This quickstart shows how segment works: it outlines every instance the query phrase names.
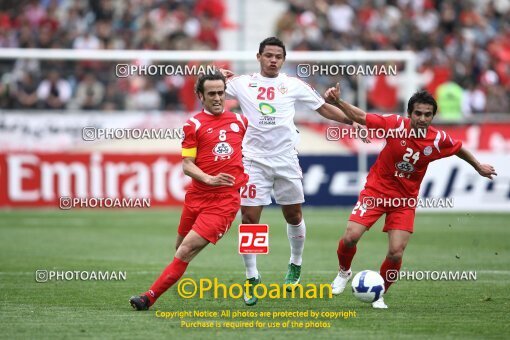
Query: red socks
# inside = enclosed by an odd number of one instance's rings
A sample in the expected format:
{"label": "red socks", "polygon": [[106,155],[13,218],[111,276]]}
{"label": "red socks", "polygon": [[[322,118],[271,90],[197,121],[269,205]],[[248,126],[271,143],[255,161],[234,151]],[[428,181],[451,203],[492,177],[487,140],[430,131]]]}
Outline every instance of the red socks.
{"label": "red socks", "polygon": [[162,273],[158,278],[152,285],[149,291],[144,294],[149,298],[150,305],[153,305],[158,298],[167,290],[181,278],[185,271],[188,265],[188,263],[174,257],[173,261],[166,267]]}
{"label": "red socks", "polygon": [[351,263],[357,249],[356,244],[352,247],[348,247],[344,244],[343,239],[341,239],[337,250],[338,259],[340,268],[345,271],[349,270],[351,267]]}
{"label": "red socks", "polygon": [[[386,257],[382,264],[380,268],[380,274],[383,278],[385,283],[385,293],[389,289],[390,285],[395,281],[398,276],[398,271],[400,270],[402,262],[402,259],[398,260],[400,261],[395,262]],[[387,276],[388,271],[393,272],[395,273],[390,274],[389,277],[390,281],[389,282]]]}

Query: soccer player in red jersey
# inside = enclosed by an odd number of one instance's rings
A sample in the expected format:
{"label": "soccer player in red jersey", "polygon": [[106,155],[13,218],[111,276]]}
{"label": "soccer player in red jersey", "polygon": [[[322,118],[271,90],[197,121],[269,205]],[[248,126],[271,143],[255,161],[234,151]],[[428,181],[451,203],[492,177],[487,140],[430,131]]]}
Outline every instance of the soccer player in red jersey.
{"label": "soccer player in red jersey", "polygon": [[[426,91],[417,92],[409,99],[407,108],[408,118],[396,115],[385,115],[369,114],[354,106],[341,100],[339,84],[334,88],[328,89],[325,94],[326,99],[341,109],[350,119],[371,129],[381,129],[387,132],[391,130],[409,133],[393,138],[388,132],[385,146],[369,172],[365,186],[349,219],[346,230],[339,243],[337,252],[339,263],[339,272],[332,284],[332,294],[341,294],[352,275],[351,263],[356,251],[356,244],[365,232],[384,214],[386,215],[383,231],[388,233],[389,245],[387,255],[380,268],[380,273],[385,282],[385,292],[394,280],[386,276],[388,272],[397,273],[401,266],[404,251],[413,231],[416,207],[405,203],[418,196],[420,186],[430,162],[443,158],[455,155],[472,165],[481,176],[491,179],[497,173],[491,165],[481,164],[469,151],[462,147],[462,142],[454,140],[443,131],[430,126],[437,109],[437,104],[433,97]],[[388,308],[382,297],[372,303],[374,308]],[[396,204],[387,204],[386,202],[397,202]],[[385,202],[379,206],[376,202]]]}
{"label": "soccer player in red jersey", "polygon": [[193,179],[187,192],[176,239],[176,252],[173,261],[164,270],[148,291],[139,296],[133,296],[129,301],[135,310],[147,310],[161,295],[181,278],[191,260],[209,243],[215,244],[229,229],[240,207],[240,196],[239,189],[247,183],[248,175],[244,173],[242,158],[242,141],[248,126],[248,121],[244,116],[224,110],[226,83],[223,74],[218,73],[202,75],[197,81],[196,92],[203,105],[203,110],[187,121],[184,125],[184,139],[182,143],[183,171]]}

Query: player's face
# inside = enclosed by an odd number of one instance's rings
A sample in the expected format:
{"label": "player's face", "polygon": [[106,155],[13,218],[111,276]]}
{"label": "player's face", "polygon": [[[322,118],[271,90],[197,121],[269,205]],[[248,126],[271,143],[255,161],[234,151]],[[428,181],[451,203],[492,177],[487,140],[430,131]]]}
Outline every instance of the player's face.
{"label": "player's face", "polygon": [[284,53],[282,48],[278,46],[272,45],[265,46],[262,54],[257,53],[257,59],[259,62],[262,76],[267,77],[277,77],[280,70],[285,60],[284,57]]}
{"label": "player's face", "polygon": [[221,80],[206,80],[204,83],[204,93],[199,95],[200,99],[205,110],[209,111],[215,115],[218,115],[222,113],[224,109],[225,93],[225,83]]}
{"label": "player's face", "polygon": [[431,104],[415,103],[414,102],[414,106],[413,110],[409,116],[411,120],[411,127],[416,130],[419,129],[427,129],[430,125],[434,117],[433,112],[433,107]]}

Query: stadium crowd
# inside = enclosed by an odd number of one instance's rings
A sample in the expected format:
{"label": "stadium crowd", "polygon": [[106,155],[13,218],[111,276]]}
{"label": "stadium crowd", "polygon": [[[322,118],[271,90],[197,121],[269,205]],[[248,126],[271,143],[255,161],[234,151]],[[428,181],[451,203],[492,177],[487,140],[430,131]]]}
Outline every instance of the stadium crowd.
{"label": "stadium crowd", "polygon": [[[287,0],[289,9],[278,19],[275,32],[286,44],[289,50],[410,50],[418,53],[419,79],[420,85],[435,94],[440,103],[444,96],[454,111],[458,106],[465,115],[489,112],[510,113],[510,0],[461,1],[457,0]],[[218,30],[233,27],[226,19],[226,0],[88,0],[32,0],[19,2],[8,0],[0,4],[0,48],[132,49],[171,50],[217,50],[219,45]],[[91,61],[73,62],[20,59],[16,60],[0,60],[0,108],[33,109],[129,110],[193,110],[197,104],[192,93],[194,79],[176,76],[116,78],[115,63]],[[391,111],[399,109],[399,86],[406,86],[391,77],[378,76],[369,78],[368,101],[372,110]],[[357,78],[353,76],[344,78],[344,92],[354,104]],[[337,80],[317,77],[306,79],[320,90],[329,86]]]}
{"label": "stadium crowd", "polygon": [[[177,50],[216,50],[219,44],[218,30],[232,24],[225,20],[226,7],[224,0],[88,0],[32,0],[19,2],[7,0],[0,5],[0,48],[53,48],[98,50],[104,49]],[[131,110],[166,110],[183,109],[183,103],[189,102],[189,82],[192,90],[193,81],[178,76],[160,77],[141,77],[115,78],[115,63],[90,61],[72,62],[21,59],[8,61],[0,60],[0,108],[34,109]],[[190,97],[195,100],[193,92]]]}
{"label": "stadium crowd", "polygon": [[[440,107],[443,100],[454,108],[459,107],[465,115],[488,112],[495,113],[510,113],[510,0],[500,0],[463,1],[457,0],[320,0],[316,1],[288,0],[288,9],[280,18],[277,24],[276,33],[292,50],[383,50],[409,50],[418,53],[419,84],[437,97]],[[391,111],[399,107],[398,86],[393,79],[382,76],[371,78],[371,90],[368,95],[370,109]],[[356,86],[356,78],[352,76],[342,87],[347,91]],[[316,78],[308,81],[320,83],[328,80]],[[356,101],[353,95],[352,102]]]}

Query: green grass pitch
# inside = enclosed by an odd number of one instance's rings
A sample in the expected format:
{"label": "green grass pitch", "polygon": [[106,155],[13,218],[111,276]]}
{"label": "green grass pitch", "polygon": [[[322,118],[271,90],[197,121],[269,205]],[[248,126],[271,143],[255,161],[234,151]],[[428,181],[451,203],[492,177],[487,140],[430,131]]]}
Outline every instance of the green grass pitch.
{"label": "green grass pitch", "polygon": [[[134,312],[127,302],[130,296],[146,290],[173,257],[175,236],[180,210],[149,210],[123,211],[78,210],[74,211],[27,210],[19,211],[0,211],[0,319],[1,338],[162,338],[203,339],[215,336],[224,339],[245,339],[263,336],[269,339],[307,336],[311,339],[328,338],[373,338],[382,339],[415,338],[430,339],[507,338],[510,331],[510,214],[447,213],[439,214],[417,213],[415,232],[406,250],[402,270],[477,271],[477,281],[402,281],[393,285],[385,299],[390,308],[386,310],[373,310],[370,305],[359,302],[347,291],[330,299],[264,299],[254,307],[246,307],[241,299],[215,299],[209,294],[203,299],[181,299],[173,286],[149,312]],[[166,311],[306,311],[356,311],[356,318],[329,320],[331,327],[319,329],[279,329],[271,328],[249,329],[182,329],[179,319],[156,318],[155,310]],[[338,239],[344,231],[349,210],[320,209],[305,207],[304,212],[308,230],[303,264],[302,283],[329,283],[335,277],[337,266],[336,251]],[[215,246],[208,246],[190,265],[184,277],[197,279],[217,277],[220,282],[228,284],[244,282],[244,269],[241,258],[237,253],[237,220],[227,235]],[[282,215],[278,209],[265,209],[261,222],[270,224],[270,254],[257,257],[264,284],[283,283],[289,254],[289,247]],[[378,270],[387,248],[387,239],[380,220],[361,241],[353,265],[354,272],[365,269]],[[127,281],[55,281],[44,283],[35,283],[36,269],[57,270],[127,271]],[[233,321],[252,321],[248,318]]]}

